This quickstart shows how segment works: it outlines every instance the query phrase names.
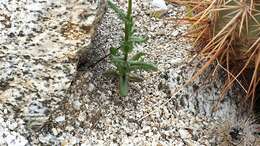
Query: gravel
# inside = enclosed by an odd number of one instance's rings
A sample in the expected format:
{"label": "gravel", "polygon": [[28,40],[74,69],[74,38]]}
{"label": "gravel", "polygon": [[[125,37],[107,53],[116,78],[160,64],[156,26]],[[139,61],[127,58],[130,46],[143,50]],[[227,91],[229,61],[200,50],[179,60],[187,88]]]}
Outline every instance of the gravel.
{"label": "gravel", "polygon": [[[190,96],[198,95],[199,93],[190,88],[184,88],[183,91],[176,95],[172,94],[175,88],[182,85],[193,73],[192,67],[187,63],[191,56],[188,52],[191,48],[190,43],[179,36],[185,32],[188,26],[184,25],[177,25],[176,22],[168,18],[178,18],[184,15],[184,7],[177,6],[168,4],[168,9],[166,14],[165,11],[161,18],[155,18],[158,8],[151,7],[151,1],[134,1],[133,10],[138,35],[145,36],[149,38],[146,43],[136,46],[136,51],[142,51],[146,53],[146,60],[157,64],[159,71],[150,73],[146,72],[139,73],[145,80],[140,83],[130,83],[130,91],[128,97],[118,97],[118,84],[116,78],[108,78],[103,74],[112,67],[108,57],[98,64],[92,65],[96,62],[103,56],[109,53],[109,47],[118,47],[123,34],[123,24],[112,10],[108,9],[98,29],[97,35],[93,41],[93,46],[86,59],[79,67],[79,71],[75,79],[71,92],[71,97],[65,100],[61,107],[51,116],[56,117],[60,115],[66,116],[66,123],[62,124],[56,123],[55,128],[62,129],[59,138],[74,137],[80,142],[92,145],[199,145],[210,145],[216,141],[210,141],[214,137],[211,132],[219,121],[217,117],[210,117],[210,111],[203,111],[199,109],[189,101]],[[126,9],[126,1],[117,1],[122,8]],[[207,96],[212,96],[216,97],[216,93],[210,91],[206,91]],[[69,136],[63,131],[70,128]],[[213,90],[217,92],[218,88]]]}

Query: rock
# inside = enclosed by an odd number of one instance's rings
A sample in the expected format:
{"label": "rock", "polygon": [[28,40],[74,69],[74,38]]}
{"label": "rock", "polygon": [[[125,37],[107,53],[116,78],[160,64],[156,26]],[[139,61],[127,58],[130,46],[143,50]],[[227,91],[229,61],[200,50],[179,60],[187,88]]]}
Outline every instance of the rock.
{"label": "rock", "polygon": [[34,130],[36,131],[42,128],[43,125],[47,122],[48,118],[46,115],[42,114],[29,114],[31,115],[27,115],[27,116],[24,120],[26,121],[26,125],[28,129]]}
{"label": "rock", "polygon": [[74,129],[74,127],[72,126],[67,126],[65,129],[69,131],[75,130]]}
{"label": "rock", "polygon": [[92,92],[95,88],[95,86],[91,83],[90,82],[88,89],[89,92]]}
{"label": "rock", "polygon": [[157,8],[160,9],[167,9],[167,6],[164,0],[153,0],[151,4],[152,6]]}
{"label": "rock", "polygon": [[[54,110],[64,98],[69,98],[68,91],[76,71],[79,58],[91,44],[92,40],[95,35],[97,27],[106,9],[106,0],[73,0],[69,1],[65,0],[28,0],[24,1],[10,0],[1,0],[0,5],[0,63],[0,117],[7,120],[0,123],[0,129],[3,128],[5,132],[0,131],[0,145],[24,145],[28,142],[22,135],[32,135],[30,130],[39,131],[48,119],[49,112]],[[65,116],[54,118],[56,122],[65,122]],[[80,109],[80,103],[75,104],[76,109]],[[14,122],[19,120],[21,124]]]}
{"label": "rock", "polygon": [[17,129],[17,123],[15,122],[11,123],[8,125],[8,127],[10,130],[15,130],[16,127]]}
{"label": "rock", "polygon": [[[11,7],[18,8],[13,10],[10,20],[13,25],[9,28],[1,28],[0,32],[4,35],[13,30],[13,34],[14,40],[8,37],[0,39],[3,41],[0,45],[1,50],[0,81],[5,84],[5,88],[0,87],[0,97],[5,97],[4,103],[19,104],[24,105],[37,99],[38,101],[49,100],[56,100],[56,102],[67,96],[66,92],[69,87],[76,70],[77,61],[80,54],[76,53],[84,50],[81,46],[86,46],[90,45],[92,37],[95,35],[95,30],[105,9],[104,0],[93,2],[94,1],[79,2],[68,2],[64,0],[58,1],[53,0],[48,2],[46,1],[40,1],[24,3],[13,0],[7,2],[1,2],[0,7],[7,4],[7,8],[13,6]],[[17,35],[21,32],[26,33],[22,36]],[[40,31],[34,31],[34,26]],[[24,111],[28,111],[26,106],[24,106]],[[56,27],[48,27],[51,25]],[[3,11],[4,12],[8,12],[7,10]]]}
{"label": "rock", "polygon": [[189,131],[182,129],[180,129],[179,132],[182,139],[187,139],[191,138],[191,133],[190,135]]}
{"label": "rock", "polygon": [[13,145],[18,146],[26,146],[28,143],[27,139],[25,137],[14,131],[8,131],[10,130],[6,128],[1,126],[2,123],[0,123],[0,145],[4,145],[13,146]]}
{"label": "rock", "polygon": [[82,105],[80,101],[78,100],[77,100],[73,102],[73,106],[76,110],[80,110],[81,105]]}
{"label": "rock", "polygon": [[64,117],[66,116],[60,116],[56,118],[55,121],[59,123],[60,123],[64,122],[66,118]]}
{"label": "rock", "polygon": [[58,132],[56,128],[52,128],[53,135],[57,136],[58,134]]}
{"label": "rock", "polygon": [[78,119],[81,123],[82,122],[85,120],[86,116],[85,112],[80,112],[79,117],[78,115]]}

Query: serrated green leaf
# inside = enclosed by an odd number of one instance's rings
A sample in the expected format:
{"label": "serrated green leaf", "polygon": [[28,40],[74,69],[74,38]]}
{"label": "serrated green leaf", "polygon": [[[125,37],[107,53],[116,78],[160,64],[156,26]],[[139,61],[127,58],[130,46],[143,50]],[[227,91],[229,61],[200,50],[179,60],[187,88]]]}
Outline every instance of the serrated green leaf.
{"label": "serrated green leaf", "polygon": [[108,0],[108,4],[110,8],[111,8],[116,12],[120,19],[125,21],[126,17],[126,16],[125,12],[113,3],[112,1]]}
{"label": "serrated green leaf", "polygon": [[112,56],[111,59],[111,60],[113,63],[117,68],[117,69],[119,72],[120,73],[124,72],[125,63],[123,57]]}
{"label": "serrated green leaf", "polygon": [[140,52],[136,54],[130,59],[133,61],[138,61],[141,57],[145,55],[145,53],[141,52]]}
{"label": "serrated green leaf", "polygon": [[143,42],[147,41],[147,38],[140,37],[134,36],[133,36],[132,35],[131,40],[134,44],[145,43]]}
{"label": "serrated green leaf", "polygon": [[116,56],[118,52],[118,49],[113,47],[109,49],[111,50],[110,51],[113,56]]}
{"label": "serrated green leaf", "polygon": [[120,75],[119,87],[120,85],[119,89],[120,87],[120,95],[123,96],[127,96],[128,92],[128,77],[125,75],[121,76]]}
{"label": "serrated green leaf", "polygon": [[132,52],[134,47],[133,48],[133,43],[129,41],[128,42],[124,42],[122,49],[123,52],[127,54],[131,53]]}
{"label": "serrated green leaf", "polygon": [[134,24],[133,19],[131,16],[129,19],[125,20],[125,29],[128,35],[128,38],[131,38],[132,34],[133,36],[134,30]]}
{"label": "serrated green leaf", "polygon": [[152,71],[156,71],[157,69],[158,68],[154,65],[150,63],[141,62],[135,61],[129,61],[130,69],[131,71],[138,70]]}
{"label": "serrated green leaf", "polygon": [[124,63],[124,58],[120,56],[112,56],[111,58],[113,62],[118,63]]}

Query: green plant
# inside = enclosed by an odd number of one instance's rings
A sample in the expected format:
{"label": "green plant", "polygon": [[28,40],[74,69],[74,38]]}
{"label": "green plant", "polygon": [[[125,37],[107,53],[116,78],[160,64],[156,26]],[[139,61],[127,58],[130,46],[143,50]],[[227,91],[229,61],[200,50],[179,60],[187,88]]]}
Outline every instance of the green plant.
{"label": "green plant", "polygon": [[125,97],[128,93],[128,80],[131,79],[139,79],[139,78],[134,72],[138,70],[143,70],[147,71],[156,70],[157,68],[152,64],[144,62],[144,58],[143,58],[145,54],[141,52],[132,55],[133,50],[136,44],[141,43],[145,41],[145,39],[141,37],[135,35],[134,23],[132,15],[132,0],[128,0],[128,8],[127,13],[120,9],[114,4],[110,1],[108,1],[109,6],[117,13],[119,17],[124,23],[124,37],[122,42],[119,48],[111,48],[111,60],[113,64],[116,68],[112,73],[119,77],[119,83],[120,95]]}
{"label": "green plant", "polygon": [[222,94],[219,103],[223,98],[225,93],[236,83],[238,83],[244,91],[245,95],[243,102],[253,107],[257,93],[256,90],[260,82],[260,0],[168,0],[171,1],[186,5],[188,9],[188,17],[184,20],[188,20],[192,25],[189,34],[194,40],[195,47],[197,50],[199,58],[203,65],[197,72],[191,80],[193,80],[203,73],[211,65],[216,63],[217,64],[216,68],[220,68],[226,72],[226,82],[223,88]]}

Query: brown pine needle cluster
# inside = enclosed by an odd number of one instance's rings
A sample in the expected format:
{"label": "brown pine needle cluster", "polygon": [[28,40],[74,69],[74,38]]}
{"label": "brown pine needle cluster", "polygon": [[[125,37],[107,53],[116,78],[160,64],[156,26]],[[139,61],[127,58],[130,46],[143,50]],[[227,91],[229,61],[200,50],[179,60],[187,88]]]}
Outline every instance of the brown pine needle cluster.
{"label": "brown pine needle cluster", "polygon": [[[259,88],[260,76],[260,0],[168,0],[168,1],[187,6],[188,11],[187,16],[184,20],[192,24],[188,35],[194,39],[196,51],[198,52],[199,58],[203,65],[192,78],[193,80],[203,73],[210,65],[217,64],[215,68],[220,68],[226,72],[226,82],[223,88],[223,94],[230,90],[233,85],[237,83],[241,86],[242,90],[245,94],[243,102],[253,107],[256,95],[256,89]],[[221,101],[224,96],[222,95],[219,101]]]}

